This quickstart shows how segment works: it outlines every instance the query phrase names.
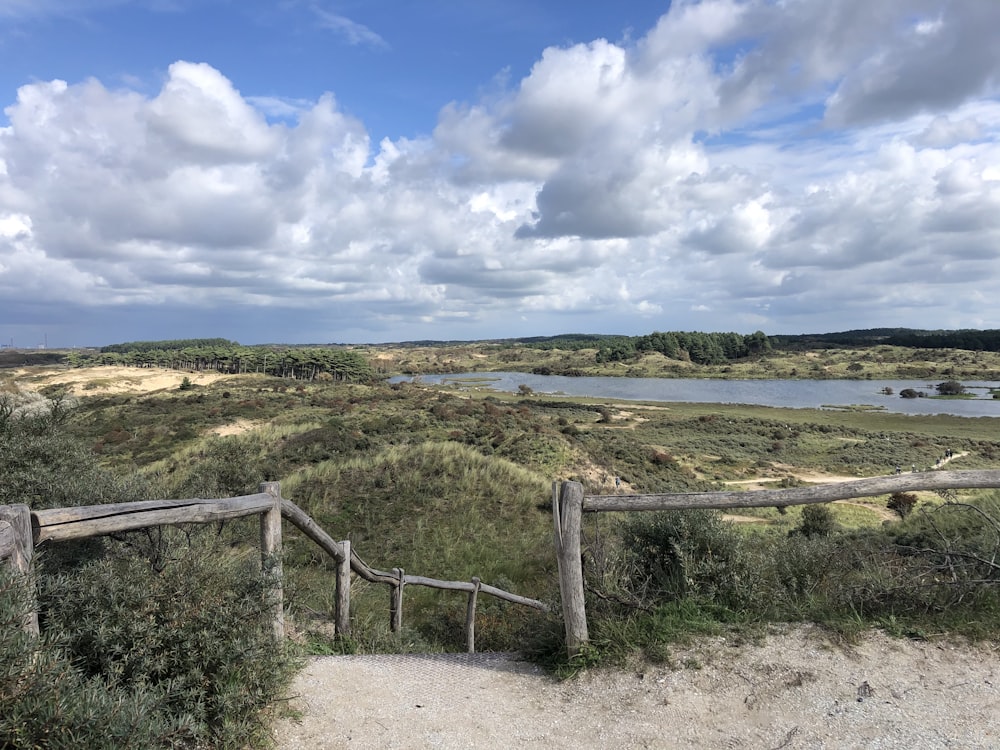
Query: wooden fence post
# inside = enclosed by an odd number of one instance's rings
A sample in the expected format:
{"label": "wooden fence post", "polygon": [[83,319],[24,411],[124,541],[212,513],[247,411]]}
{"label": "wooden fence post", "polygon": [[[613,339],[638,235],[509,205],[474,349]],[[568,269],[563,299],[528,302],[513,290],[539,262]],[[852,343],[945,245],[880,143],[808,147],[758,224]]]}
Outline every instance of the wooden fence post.
{"label": "wooden fence post", "polygon": [[585,607],[584,581],[582,568],[581,545],[583,499],[584,495],[582,484],[575,482],[563,482],[557,495],[553,495],[553,509],[555,540],[561,597],[568,653],[571,657],[577,655],[589,641]]}
{"label": "wooden fence post", "polygon": [[471,580],[474,587],[469,594],[467,607],[466,628],[466,645],[467,653],[475,654],[475,617],[476,613],[477,599],[481,584],[481,579],[474,576]]}
{"label": "wooden fence post", "polygon": [[393,574],[397,576],[397,581],[392,587],[391,592],[390,615],[390,624],[391,632],[400,632],[402,625],[402,605],[405,574],[403,568],[393,568]]}
{"label": "wooden fence post", "polygon": [[281,505],[280,482],[262,482],[259,487],[261,493],[266,493],[272,496],[274,505],[260,516],[260,525],[262,568],[264,575],[271,578],[273,588],[274,608],[272,630],[276,642],[280,644],[284,640],[282,547],[281,536]]}
{"label": "wooden fence post", "polygon": [[336,584],[335,627],[335,633],[339,636],[346,636],[350,634],[350,606],[351,584],[351,544],[349,540],[340,541],[340,545],[344,552],[344,559],[339,562],[337,566]]}
{"label": "wooden fence post", "polygon": [[33,535],[30,510],[27,505],[20,504],[0,507],[0,546],[3,550],[0,554],[0,558],[7,557],[15,571],[26,577],[32,593],[30,598],[31,606],[24,620],[24,630],[34,635],[39,635],[39,626],[32,568],[33,548]]}

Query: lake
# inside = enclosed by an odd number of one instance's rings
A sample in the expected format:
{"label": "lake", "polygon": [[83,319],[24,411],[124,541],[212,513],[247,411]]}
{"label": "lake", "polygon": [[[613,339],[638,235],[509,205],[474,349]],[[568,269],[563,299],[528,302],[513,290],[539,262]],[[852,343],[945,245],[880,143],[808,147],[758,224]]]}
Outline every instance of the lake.
{"label": "lake", "polygon": [[[1000,417],[1000,400],[992,399],[989,388],[1000,388],[997,382],[962,382],[966,389],[976,395],[976,399],[902,398],[898,394],[907,387],[934,396],[936,381],[866,380],[747,380],[548,376],[514,372],[482,372],[442,375],[403,376],[392,378],[390,382],[417,381],[425,383],[452,385],[456,388],[486,388],[503,392],[517,392],[522,383],[537,393],[641,401],[745,404],[798,408],[847,407],[855,405],[869,405],[890,412],[910,414],[945,414],[969,417]],[[885,395],[882,390],[890,387],[894,395]]]}

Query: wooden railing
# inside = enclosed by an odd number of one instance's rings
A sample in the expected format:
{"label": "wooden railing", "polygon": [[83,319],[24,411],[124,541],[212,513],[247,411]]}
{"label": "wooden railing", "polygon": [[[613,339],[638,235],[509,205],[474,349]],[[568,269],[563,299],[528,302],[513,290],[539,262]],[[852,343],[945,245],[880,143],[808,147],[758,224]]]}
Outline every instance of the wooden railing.
{"label": "wooden railing", "polygon": [[[391,589],[390,608],[390,627],[395,632],[401,629],[403,590],[406,585],[418,585],[441,589],[467,592],[466,647],[470,653],[475,651],[475,611],[479,592],[544,611],[548,609],[544,603],[484,584],[475,576],[470,582],[441,580],[406,574],[401,567],[388,572],[372,568],[359,557],[348,540],[336,542],[312,518],[290,501],[281,497],[279,483],[261,483],[258,494],[218,500],[199,499],[147,501],[31,511],[26,505],[0,506],[0,561],[8,559],[15,569],[26,574],[30,572],[34,548],[39,544],[107,535],[155,526],[213,522],[259,514],[262,564],[274,587],[273,633],[279,641],[284,635],[281,548],[281,519],[285,518],[337,562],[336,579],[335,633],[345,635],[350,633],[350,589],[352,572],[370,582],[389,585]],[[38,633],[37,613],[33,613],[25,624],[26,629]]]}
{"label": "wooden railing", "polygon": [[[14,570],[23,575],[30,575],[33,550],[30,512],[27,505],[12,505],[8,506],[0,506],[0,562],[7,559]],[[33,609],[25,616],[24,629],[34,634],[38,634],[39,628],[37,613]]]}
{"label": "wooden railing", "polygon": [[878,477],[806,487],[779,490],[731,491],[665,494],[585,495],[581,484],[576,482],[553,483],[554,534],[567,648],[570,656],[577,655],[589,641],[585,604],[581,548],[582,514],[588,512],[654,511],[688,509],[725,509],[759,507],[784,507],[919,490],[974,489],[1000,488],[1000,470],[975,470],[971,471],[931,471]]}

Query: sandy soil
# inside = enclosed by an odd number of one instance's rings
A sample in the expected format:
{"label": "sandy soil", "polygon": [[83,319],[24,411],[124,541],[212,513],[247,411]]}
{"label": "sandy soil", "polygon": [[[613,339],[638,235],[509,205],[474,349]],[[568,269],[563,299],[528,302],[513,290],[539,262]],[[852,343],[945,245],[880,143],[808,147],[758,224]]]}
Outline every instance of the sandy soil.
{"label": "sandy soil", "polygon": [[735,645],[715,637],[674,653],[674,667],[644,666],[629,670],[595,670],[561,683],[511,654],[314,657],[294,682],[292,706],[301,716],[282,719],[275,725],[279,750],[350,748],[686,748],[698,749],[913,748],[1000,748],[1000,644],[963,646],[952,643],[900,641],[875,632],[853,645],[836,645],[811,628],[798,628],[756,644]]}
{"label": "sandy soil", "polygon": [[244,419],[240,419],[232,423],[219,426],[209,431],[212,434],[219,436],[227,436],[243,434],[258,428],[262,423]]}
{"label": "sandy soil", "polygon": [[22,369],[14,372],[14,379],[29,383],[34,388],[55,384],[66,384],[76,396],[118,393],[148,393],[156,391],[177,389],[185,376],[195,385],[207,385],[216,381],[237,376],[225,375],[213,372],[199,372],[153,368],[140,368],[104,366],[73,369],[53,369],[40,374]]}

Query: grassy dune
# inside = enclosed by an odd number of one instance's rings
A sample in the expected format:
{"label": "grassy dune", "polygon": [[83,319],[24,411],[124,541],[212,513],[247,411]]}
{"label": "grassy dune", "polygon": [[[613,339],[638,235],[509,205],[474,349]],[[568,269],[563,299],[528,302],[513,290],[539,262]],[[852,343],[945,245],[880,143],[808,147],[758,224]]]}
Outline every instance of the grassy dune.
{"label": "grassy dune", "polygon": [[[292,381],[250,375],[229,377],[182,391],[173,386],[150,391],[83,390],[68,429],[106,465],[119,471],[139,470],[167,496],[227,496],[253,491],[261,480],[281,480],[284,494],[316,518],[336,538],[348,538],[372,566],[461,581],[473,576],[526,595],[554,600],[555,581],[548,507],[552,480],[579,479],[591,493],[616,491],[613,477],[620,477],[622,491],[651,492],[788,485],[891,473],[896,465],[930,467],[949,449],[959,455],[948,468],[995,468],[1000,457],[1000,439],[993,420],[862,411],[824,411],[702,404],[616,403],[604,400],[453,391],[420,386]],[[336,645],[325,635],[333,605],[333,578],[327,564],[308,543],[291,535],[287,545],[289,603],[304,636],[314,649],[460,648],[464,597],[407,588],[404,635],[389,636],[387,590],[358,583],[355,595],[356,638]],[[999,364],[991,354],[960,353],[947,360],[931,351],[922,360],[886,346],[871,350],[800,353],[720,369],[696,368],[699,375],[742,377],[837,376],[859,362],[866,377],[895,377],[920,367],[950,377],[987,377]],[[384,372],[482,369],[585,368],[594,354],[483,345],[372,350],[368,354]],[[585,527],[594,591],[617,591],[629,558],[619,543],[620,518],[587,518]],[[486,602],[479,632],[485,648],[523,647],[530,632],[554,632],[532,612]],[[734,513],[728,527],[747,539],[782,540],[804,525],[801,508],[781,512],[771,509]],[[843,534],[880,533],[889,515],[884,497],[830,506],[833,525]],[[633,364],[647,374],[695,374],[689,364],[663,361],[658,355]],[[60,389],[58,372],[36,370],[19,376],[54,393]],[[596,607],[594,615],[611,623],[643,611]],[[917,509],[940,506],[942,497],[922,493]],[[593,372],[637,375],[617,365]],[[816,609],[798,605],[805,616],[819,616]],[[973,500],[976,493],[959,493],[958,499]]]}

